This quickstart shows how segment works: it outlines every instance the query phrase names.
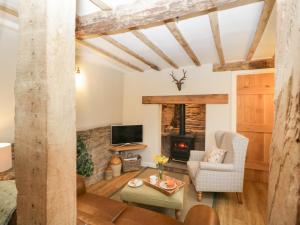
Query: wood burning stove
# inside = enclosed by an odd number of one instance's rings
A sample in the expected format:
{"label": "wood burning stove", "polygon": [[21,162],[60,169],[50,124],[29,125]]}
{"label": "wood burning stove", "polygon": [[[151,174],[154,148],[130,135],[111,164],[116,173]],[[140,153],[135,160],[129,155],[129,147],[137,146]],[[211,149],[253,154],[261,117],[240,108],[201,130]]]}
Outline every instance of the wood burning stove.
{"label": "wood burning stove", "polygon": [[187,135],[185,131],[185,107],[184,103],[179,105],[180,109],[180,124],[179,135],[174,135],[170,136],[170,155],[172,160],[183,161],[188,161],[190,154],[190,150],[194,149],[195,137],[194,135]]}
{"label": "wood burning stove", "polygon": [[172,136],[170,137],[171,149],[171,159],[181,161],[188,161],[190,154],[190,150],[194,149],[194,145],[195,137],[192,135],[185,135],[183,136],[179,135],[175,135],[177,136]]}

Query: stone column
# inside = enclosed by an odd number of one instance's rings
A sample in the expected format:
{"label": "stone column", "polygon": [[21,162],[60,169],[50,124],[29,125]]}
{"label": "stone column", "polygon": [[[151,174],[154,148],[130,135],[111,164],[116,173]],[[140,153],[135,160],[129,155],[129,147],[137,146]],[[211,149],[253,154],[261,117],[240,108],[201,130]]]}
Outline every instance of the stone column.
{"label": "stone column", "polygon": [[74,81],[75,59],[75,20],[76,0],[20,0],[19,15],[20,33],[17,72],[15,87],[15,125],[16,183],[18,191],[17,206],[18,225],[76,225],[76,140],[75,117],[75,85]]}
{"label": "stone column", "polygon": [[268,225],[296,225],[300,224],[300,126],[300,0],[277,0],[277,34],[276,59],[276,71],[275,98],[276,110],[270,156],[269,198],[268,199]]}

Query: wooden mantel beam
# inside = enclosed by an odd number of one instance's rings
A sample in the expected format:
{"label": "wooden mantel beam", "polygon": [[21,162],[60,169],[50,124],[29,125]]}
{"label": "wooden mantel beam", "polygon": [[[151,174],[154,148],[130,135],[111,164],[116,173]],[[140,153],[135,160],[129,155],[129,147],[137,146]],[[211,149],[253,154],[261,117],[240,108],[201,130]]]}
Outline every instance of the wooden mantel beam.
{"label": "wooden mantel beam", "polygon": [[248,53],[246,57],[246,61],[250,61],[253,57],[262,37],[272,12],[273,7],[275,3],[275,0],[265,0],[264,6],[258,24],[255,35],[253,39],[252,43],[249,49]]}
{"label": "wooden mantel beam", "polygon": [[213,70],[214,72],[227,71],[249,70],[262,69],[270,68],[274,68],[275,67],[273,58],[269,58],[271,59],[264,59],[249,61],[251,62],[242,61],[230,63],[227,63],[223,65],[219,64],[214,64],[213,66]]}
{"label": "wooden mantel beam", "polygon": [[145,104],[228,104],[228,94],[210,94],[208,95],[186,95],[166,96],[143,96],[142,99],[142,103]]}
{"label": "wooden mantel beam", "polygon": [[190,58],[194,63],[196,66],[200,66],[201,64],[196,55],[178,28],[175,22],[171,21],[173,22],[170,22],[166,23],[166,26],[170,32],[181,46],[185,51]]}
{"label": "wooden mantel beam", "polygon": [[[128,31],[128,29],[139,28],[164,24],[165,21],[177,18],[179,19],[183,19],[206,14],[213,11],[222,10],[253,3],[262,0],[214,0],[214,3],[210,0],[154,0],[145,2],[144,0],[138,0],[131,4],[123,5],[115,8],[114,10],[97,12],[80,17],[77,24],[76,34],[77,38],[82,38],[89,37],[90,35],[118,33]],[[141,1],[140,5],[138,1]]]}

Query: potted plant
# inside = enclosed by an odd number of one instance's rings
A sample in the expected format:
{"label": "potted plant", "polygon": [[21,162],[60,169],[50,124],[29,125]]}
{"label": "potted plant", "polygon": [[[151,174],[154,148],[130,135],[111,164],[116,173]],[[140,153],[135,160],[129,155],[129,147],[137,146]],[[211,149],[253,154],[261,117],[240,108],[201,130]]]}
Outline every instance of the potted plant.
{"label": "potted plant", "polygon": [[82,136],[78,136],[77,139],[77,174],[78,174],[85,177],[89,177],[93,174],[94,166],[92,159],[92,156],[88,153],[86,144],[83,137]]}

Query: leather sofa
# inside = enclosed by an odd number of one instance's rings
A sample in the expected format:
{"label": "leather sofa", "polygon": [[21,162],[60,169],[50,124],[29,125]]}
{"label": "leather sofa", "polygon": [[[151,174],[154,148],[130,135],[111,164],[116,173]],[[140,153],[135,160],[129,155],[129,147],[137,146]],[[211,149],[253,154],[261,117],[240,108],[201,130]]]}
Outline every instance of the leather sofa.
{"label": "leather sofa", "polygon": [[184,222],[184,223],[178,221],[170,217],[152,211],[137,207],[130,206],[124,203],[113,200],[86,192],[85,184],[83,178],[79,177],[77,179],[77,211],[78,225],[220,225],[218,216],[215,211],[215,210],[207,206],[201,205],[194,206],[188,213]]}

